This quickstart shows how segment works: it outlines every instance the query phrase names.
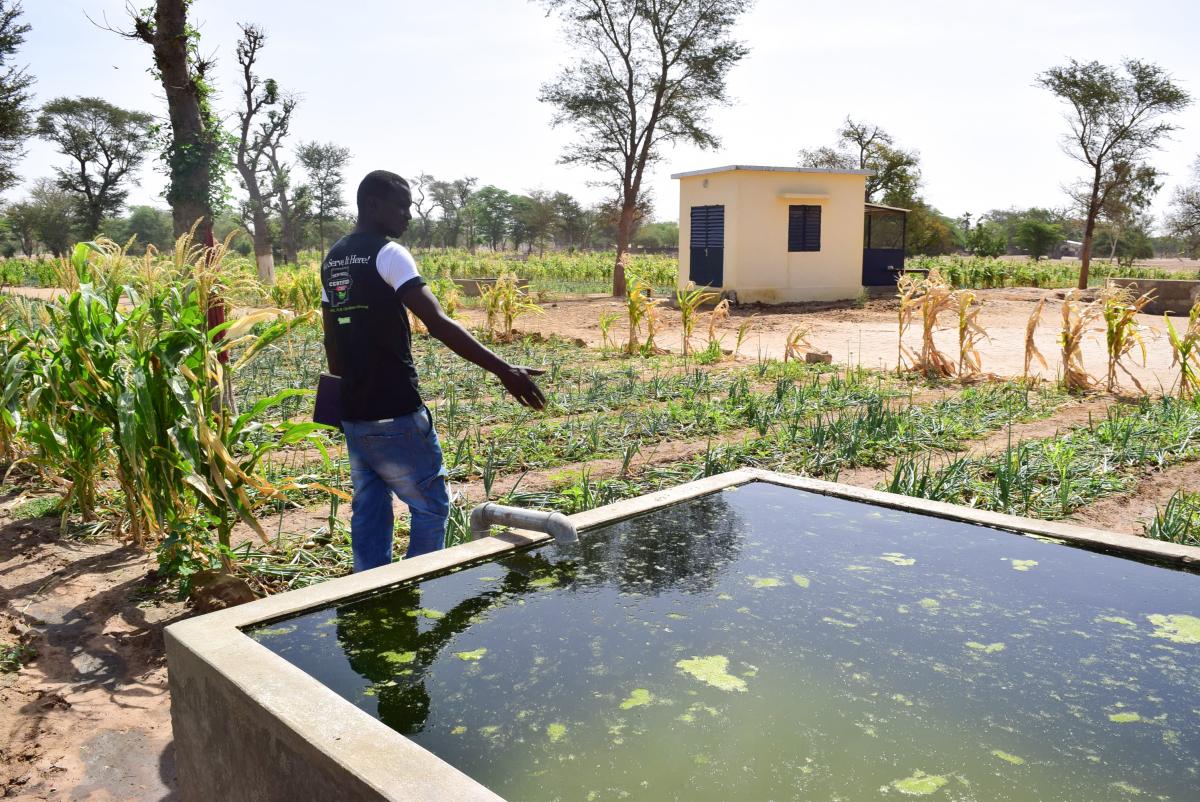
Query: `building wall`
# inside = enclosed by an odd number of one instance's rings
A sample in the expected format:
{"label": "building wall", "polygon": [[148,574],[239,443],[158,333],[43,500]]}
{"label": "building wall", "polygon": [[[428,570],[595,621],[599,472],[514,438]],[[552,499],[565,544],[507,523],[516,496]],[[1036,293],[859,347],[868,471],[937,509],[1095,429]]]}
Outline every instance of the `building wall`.
{"label": "building wall", "polygon": [[[865,175],[758,171],[731,171],[722,173],[684,177],[680,180],[680,286],[687,285],[690,266],[690,211],[693,206],[722,204],[725,210],[724,290],[736,292],[739,303],[780,303],[802,301],[830,301],[856,298],[862,290],[863,231]],[[788,206],[795,204],[822,206],[821,251],[788,253]],[[782,198],[784,194],[823,196],[814,198]]]}

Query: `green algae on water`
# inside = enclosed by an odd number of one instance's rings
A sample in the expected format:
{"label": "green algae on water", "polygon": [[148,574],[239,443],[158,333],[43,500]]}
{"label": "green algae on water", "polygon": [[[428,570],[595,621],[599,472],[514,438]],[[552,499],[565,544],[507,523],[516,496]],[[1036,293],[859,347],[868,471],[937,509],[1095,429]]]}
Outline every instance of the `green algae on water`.
{"label": "green algae on water", "polygon": [[380,653],[380,657],[393,664],[405,664],[414,662],[417,655],[415,651],[395,652],[397,651],[386,651]]}
{"label": "green algae on water", "polygon": [[254,632],[254,637],[273,637],[282,636],[290,634],[296,630],[296,625],[286,625],[274,628],[260,629]]}
{"label": "green algae on water", "polygon": [[1141,716],[1136,712],[1121,712],[1119,713],[1109,714],[1108,718],[1115,723],[1130,723],[1137,722],[1142,720]]}
{"label": "green algae on water", "polygon": [[1160,638],[1182,644],[1200,644],[1200,617],[1180,614],[1165,615],[1159,614],[1153,614],[1146,617],[1155,627],[1155,631],[1151,633],[1152,637]]}
{"label": "green algae on water", "polygon": [[893,781],[892,786],[903,794],[917,796],[921,796],[933,794],[948,783],[948,779],[941,775],[930,775],[918,769],[914,774],[906,778]]}
{"label": "green algae on water", "polygon": [[883,554],[880,559],[888,562],[894,565],[901,566],[913,566],[916,562],[915,558],[908,557],[902,553],[896,552]]}
{"label": "green algae on water", "polygon": [[1004,650],[1006,645],[1002,642],[986,644],[973,641],[966,643],[967,648],[985,653],[996,653]]}
{"label": "green algae on water", "polygon": [[465,661],[479,661],[489,650],[485,647],[484,647],[470,651],[464,651],[456,652],[455,655],[458,659]]}
{"label": "green algae on water", "polygon": [[783,585],[782,581],[774,577],[758,577],[752,576],[748,578],[754,588],[757,589],[776,587]]}
{"label": "green algae on water", "polygon": [[1138,796],[1142,794],[1142,790],[1124,781],[1111,783],[1112,787],[1131,795]]}
{"label": "green algae on water", "polygon": [[451,735],[459,735],[463,734],[467,731],[466,727],[462,725],[458,725],[451,730]]}
{"label": "green algae on water", "polygon": [[547,589],[556,586],[558,583],[558,579],[555,575],[550,575],[530,581],[529,584],[532,587],[542,589]]}
{"label": "green algae on water", "polygon": [[410,617],[423,617],[432,620],[438,620],[445,617],[445,613],[434,609],[426,608],[419,608],[421,609],[407,611],[406,614]]}
{"label": "green algae on water", "polygon": [[722,690],[745,692],[747,688],[745,681],[737,676],[728,673],[728,658],[722,655],[712,655],[681,660],[676,663],[677,667],[700,681]]}
{"label": "green algae on water", "polygon": [[802,588],[806,588],[810,587],[810,581],[808,577],[798,574],[793,574],[792,578],[794,583]]}
{"label": "green algae on water", "polygon": [[992,755],[998,758],[1014,765],[1023,765],[1026,761],[1022,758],[1016,755],[997,749],[991,751]]}
{"label": "green algae on water", "polygon": [[625,700],[621,702],[620,707],[622,710],[626,710],[641,706],[648,705],[652,702],[654,698],[648,690],[643,688],[635,688]]}
{"label": "green algae on water", "polygon": [[1010,561],[1014,570],[1025,572],[1038,565],[1038,561],[1034,560],[1028,560],[1012,559]]}
{"label": "green algae on water", "polygon": [[557,742],[563,738],[567,731],[566,725],[558,722],[553,722],[547,726],[546,731],[549,738],[552,743]]}
{"label": "green algae on water", "polygon": [[918,605],[925,609],[930,610],[938,609],[941,603],[937,600],[932,598],[922,598],[918,603]]}

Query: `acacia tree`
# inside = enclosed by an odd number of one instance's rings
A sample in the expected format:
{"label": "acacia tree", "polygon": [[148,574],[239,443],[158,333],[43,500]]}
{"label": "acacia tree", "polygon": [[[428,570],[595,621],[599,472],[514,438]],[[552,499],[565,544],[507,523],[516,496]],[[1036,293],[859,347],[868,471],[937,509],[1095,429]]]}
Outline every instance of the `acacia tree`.
{"label": "acacia tree", "polygon": [[36,233],[37,210],[29,200],[10,204],[6,210],[5,217],[11,229],[16,235],[19,241],[22,252],[26,257],[30,257],[34,254]]}
{"label": "acacia tree", "polygon": [[165,196],[172,210],[174,232],[177,237],[199,223],[197,234],[201,243],[211,238],[215,207],[222,205],[225,196],[224,173],[228,163],[227,139],[211,106],[212,88],[206,77],[213,63],[199,56],[199,29],[187,22],[187,11],[191,0],[156,0],[154,7],[133,13],[133,31],[119,33],[128,38],[140,40],[152,47],[155,69],[167,99],[170,133],[165,139],[163,157],[168,166],[169,182]]}
{"label": "acacia tree", "polygon": [[1096,225],[1110,197],[1125,190],[1137,179],[1145,159],[1176,126],[1164,119],[1165,115],[1180,111],[1192,101],[1189,94],[1174,83],[1162,68],[1136,59],[1127,59],[1122,64],[1124,75],[1115,68],[1095,61],[1082,63],[1072,59],[1067,65],[1050,69],[1038,76],[1037,83],[1070,104],[1066,116],[1070,130],[1064,141],[1064,152],[1088,167],[1088,174],[1072,194],[1080,201],[1085,220],[1078,287],[1086,290]]}
{"label": "acacia tree", "polygon": [[625,296],[626,284],[622,259],[631,241],[646,170],[661,154],[662,146],[680,142],[711,149],[720,142],[707,128],[709,107],[727,102],[726,75],[749,51],[730,35],[735,21],[750,5],[752,0],[541,0],[549,12],[559,16],[580,59],[542,87],[540,99],[556,108],[553,124],[574,126],[580,138],[560,157],[560,163],[584,165],[604,172],[604,184],[616,192],[620,205],[616,242],[617,254],[613,277],[613,296]]}
{"label": "acacia tree", "polygon": [[61,257],[68,251],[74,238],[72,219],[74,208],[74,198],[50,179],[43,178],[36,181],[30,192],[29,203],[32,208],[32,226],[38,240],[56,257]]}
{"label": "acacia tree", "polygon": [[12,59],[31,27],[19,21],[22,11],[21,3],[8,0],[0,0],[0,192],[13,187],[18,181],[15,169],[16,162],[24,155],[22,144],[30,131],[32,113],[32,98],[31,89],[35,79],[24,70],[12,64]]}
{"label": "acacia tree", "polygon": [[75,196],[77,213],[83,234],[92,238],[99,230],[102,219],[119,211],[129,193],[125,185],[144,160],[153,120],[150,114],[120,108],[96,97],[57,98],[44,105],[37,120],[37,134],[57,145],[60,152],[71,160],[72,166],[55,170],[59,187]]}
{"label": "acacia tree", "polygon": [[331,143],[319,143],[315,141],[301,144],[297,151],[297,157],[308,174],[313,207],[312,212],[318,223],[320,250],[325,253],[325,225],[347,206],[343,197],[344,181],[343,171],[350,158],[350,150]]}
{"label": "acacia tree", "polygon": [[1190,253],[1195,256],[1200,256],[1200,157],[1193,165],[1192,183],[1176,188],[1166,222],[1168,229],[1172,235],[1183,239]]}
{"label": "acacia tree", "polygon": [[420,223],[420,232],[417,238],[418,245],[422,247],[430,247],[432,240],[432,213],[436,205],[431,198],[429,188],[435,181],[432,175],[422,172],[409,181],[413,208]]}
{"label": "acacia tree", "polygon": [[265,32],[250,23],[239,26],[243,34],[237,45],[237,60],[242,69],[242,108],[238,110],[239,136],[235,162],[248,198],[245,211],[251,227],[259,279],[267,285],[274,284],[274,260],[268,213],[272,197],[278,195],[274,190],[274,174],[268,153],[277,153],[281,141],[287,135],[291,117],[297,102],[295,98],[281,96],[275,79],[262,80],[254,71],[258,55],[265,43]]}
{"label": "acacia tree", "polygon": [[906,202],[915,197],[920,180],[919,156],[916,151],[905,150],[896,146],[893,137],[877,125],[855,121],[848,116],[838,132],[838,142],[834,147],[825,146],[814,149],[802,149],[799,154],[800,166],[844,170],[872,170],[873,174],[866,177],[865,201],[873,202],[878,194],[894,203]]}

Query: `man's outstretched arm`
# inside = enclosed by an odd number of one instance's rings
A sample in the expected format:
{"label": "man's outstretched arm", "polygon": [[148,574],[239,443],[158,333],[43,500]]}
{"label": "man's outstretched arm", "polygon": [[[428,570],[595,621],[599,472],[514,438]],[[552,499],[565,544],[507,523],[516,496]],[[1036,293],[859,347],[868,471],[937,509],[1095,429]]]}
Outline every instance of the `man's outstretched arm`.
{"label": "man's outstretched arm", "polygon": [[478,341],[463,327],[445,314],[437,300],[427,286],[419,285],[405,291],[401,301],[426,327],[431,335],[439,340],[460,356],[497,376],[511,395],[521,404],[537,409],[545,408],[546,398],[533,380],[533,376],[541,375],[544,370],[511,365]]}

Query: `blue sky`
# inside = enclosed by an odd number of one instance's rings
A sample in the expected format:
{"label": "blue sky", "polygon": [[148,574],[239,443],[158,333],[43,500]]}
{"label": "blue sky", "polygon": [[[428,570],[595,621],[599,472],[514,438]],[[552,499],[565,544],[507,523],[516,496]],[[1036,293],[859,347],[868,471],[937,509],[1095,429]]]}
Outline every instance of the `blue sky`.
{"label": "blue sky", "polygon": [[[677,218],[677,189],[669,173],[731,163],[794,165],[799,148],[827,143],[846,114],[882,125],[903,145],[921,151],[926,199],[950,215],[1014,206],[1065,206],[1062,186],[1082,173],[1058,145],[1065,127],[1059,102],[1033,84],[1037,73],[1071,58],[1116,62],[1125,55],[1150,60],[1168,69],[1198,102],[1175,119],[1182,127],[1152,161],[1169,176],[1154,210],[1159,213],[1200,152],[1200,4],[1192,0],[1042,0],[813,3],[794,0],[759,0],[736,30],[752,52],[730,75],[731,106],[713,110],[712,129],[723,141],[717,152],[681,147],[666,151],[650,180],[660,219]],[[556,21],[528,0],[346,0],[338,4],[308,0],[195,0],[204,52],[217,56],[218,108],[230,115],[237,103],[236,22],[254,22],[265,28],[269,38],[261,57],[262,72],[303,97],[293,125],[294,139],[334,141],[352,149],[350,190],[357,176],[375,168],[453,178],[469,175],[512,191],[565,190],[591,201],[602,197],[592,172],[555,163],[571,131],[550,128],[551,109],[537,102],[538,87],[571,58]],[[34,27],[19,56],[37,78],[38,102],[64,95],[97,95],[121,106],[165,114],[162,92],[148,73],[150,48],[95,28],[86,17],[125,25],[125,0],[25,0],[25,20]],[[32,141],[19,171],[26,180],[48,175],[59,158],[47,143]],[[158,203],[164,179],[148,166],[130,201]]]}

